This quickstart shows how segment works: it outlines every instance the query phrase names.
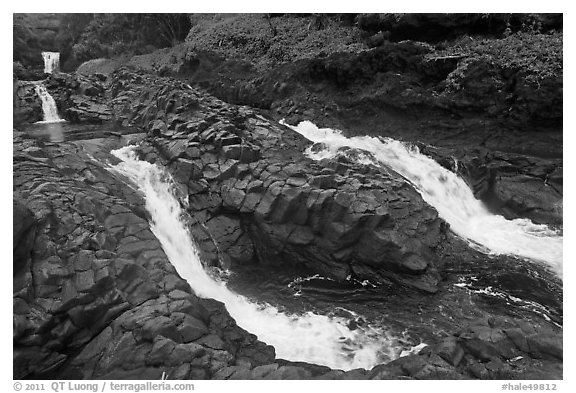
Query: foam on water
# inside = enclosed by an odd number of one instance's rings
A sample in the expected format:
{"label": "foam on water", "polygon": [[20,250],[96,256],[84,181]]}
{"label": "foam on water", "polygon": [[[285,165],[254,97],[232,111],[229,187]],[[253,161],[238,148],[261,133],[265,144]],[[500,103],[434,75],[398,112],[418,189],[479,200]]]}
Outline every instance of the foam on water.
{"label": "foam on water", "polygon": [[187,229],[183,218],[185,214],[173,193],[173,182],[170,176],[158,166],[137,159],[132,145],[111,152],[122,161],[110,169],[129,178],[145,196],[146,206],[151,215],[151,229],[159,240],[168,257],[181,276],[186,279],[198,296],[215,299],[224,303],[229,313],[241,327],[254,334],[262,341],[275,347],[277,357],[295,361],[302,361],[329,366],[333,368],[347,370],[361,367],[369,369],[378,364],[387,362],[400,355],[401,347],[381,328],[366,326],[355,329],[348,328],[349,320],[341,317],[320,315],[310,312],[299,315],[289,315],[268,304],[259,304],[229,290],[225,282],[207,272],[202,264],[196,247]]}
{"label": "foam on water", "polygon": [[535,224],[527,219],[508,220],[502,216],[491,213],[480,200],[475,198],[472,191],[464,180],[432,159],[420,153],[417,148],[390,138],[380,139],[375,137],[365,136],[347,138],[339,131],[327,128],[319,128],[309,121],[305,121],[296,126],[288,126],[311,141],[320,144],[307,149],[307,156],[316,160],[331,158],[344,153],[343,148],[355,148],[367,153],[350,156],[361,164],[383,165],[397,172],[413,185],[425,201],[435,208],[443,219],[450,224],[452,230],[460,236],[482,246],[481,249],[490,253],[512,255],[547,264],[558,276],[562,278],[563,262],[563,236],[545,225]]}
{"label": "foam on water", "polygon": [[41,101],[42,105],[43,116],[43,120],[36,123],[53,123],[66,121],[59,117],[56,103],[54,99],[48,92],[46,88],[41,81],[40,82],[35,83],[35,90]]}
{"label": "foam on water", "polygon": [[58,71],[59,67],[60,53],[58,52],[42,52],[42,56],[44,61],[44,72],[47,73],[53,73],[54,71]]}

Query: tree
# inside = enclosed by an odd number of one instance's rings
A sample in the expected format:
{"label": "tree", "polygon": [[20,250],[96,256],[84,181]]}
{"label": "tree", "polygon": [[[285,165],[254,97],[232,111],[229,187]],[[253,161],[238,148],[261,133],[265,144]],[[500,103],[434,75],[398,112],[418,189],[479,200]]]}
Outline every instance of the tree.
{"label": "tree", "polygon": [[152,27],[151,31],[160,33],[161,40],[160,44],[164,46],[173,46],[179,42],[184,41],[191,27],[190,19],[187,14],[146,14],[145,18],[151,21]]}

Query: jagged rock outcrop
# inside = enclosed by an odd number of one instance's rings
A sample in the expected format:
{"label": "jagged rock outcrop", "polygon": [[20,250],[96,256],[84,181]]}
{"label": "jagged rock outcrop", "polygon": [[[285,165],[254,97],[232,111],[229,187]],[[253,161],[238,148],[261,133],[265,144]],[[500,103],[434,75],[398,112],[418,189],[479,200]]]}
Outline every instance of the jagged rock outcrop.
{"label": "jagged rock outcrop", "polygon": [[149,147],[140,149],[142,156],[149,160],[162,160],[174,174],[190,204],[190,208],[200,227],[206,226],[210,236],[198,229],[196,236],[205,259],[212,262],[301,264],[342,280],[349,276],[374,280],[392,280],[434,292],[439,279],[436,270],[434,248],[441,242],[445,228],[436,211],[423,202],[418,193],[397,174],[389,170],[373,168],[367,169],[346,161],[327,161],[315,163],[302,153],[310,142],[288,128],[269,121],[246,108],[233,107],[190,88],[181,82],[132,73],[124,70],[117,73],[111,86],[115,113],[122,125],[141,127],[149,131]]}
{"label": "jagged rock outcrop", "polygon": [[[485,318],[464,323],[462,329],[444,337],[415,355],[407,356],[369,370],[358,369],[345,372],[324,367],[274,358],[274,351],[237,326],[220,302],[198,298],[169,262],[146,222],[147,215],[141,197],[120,179],[104,169],[101,163],[114,158],[79,143],[41,144],[15,131],[14,140],[14,338],[14,378],[103,379],[141,379],[160,378],[164,372],[169,379],[463,379],[474,378],[539,379],[562,378],[562,335],[554,327],[505,317]],[[91,161],[89,154],[94,155],[98,161]]]}
{"label": "jagged rock outcrop", "polygon": [[89,76],[61,73],[55,73],[48,76],[46,83],[47,89],[53,96],[58,105],[62,117],[73,123],[91,123],[100,124],[112,120],[112,114],[110,109],[107,104],[104,83],[106,77],[98,74]]}
{"label": "jagged rock outcrop", "polygon": [[449,169],[458,173],[468,181],[476,197],[486,202],[492,209],[510,219],[526,217],[537,223],[541,223],[557,226],[562,226],[563,220],[563,160],[554,158],[541,158],[518,154],[493,151],[483,148],[470,148],[466,149],[444,148],[424,145],[420,145],[422,152],[432,157],[438,162]]}
{"label": "jagged rock outcrop", "polygon": [[159,378],[164,371],[172,378],[210,378],[221,368],[236,364],[255,366],[273,362],[274,350],[260,342],[252,335],[237,327],[221,303],[196,297],[188,284],[178,276],[150,229],[141,197],[119,179],[105,170],[101,164],[94,163],[86,151],[74,144],[49,144],[45,146],[14,132],[14,379],[47,377],[92,379]]}
{"label": "jagged rock outcrop", "polygon": [[[14,132],[14,378],[157,378],[165,371],[171,379],[315,379],[562,378],[562,333],[548,324],[499,317],[461,322],[462,328],[439,339],[420,352],[368,370],[339,371],[320,366],[274,359],[274,350],[237,326],[219,302],[198,298],[171,265],[148,226],[147,214],[140,196],[117,177],[103,169],[102,163],[113,158],[80,143],[41,144]],[[300,263],[337,278],[354,277],[398,282],[429,291],[437,290],[439,257],[453,259],[446,250],[446,230],[434,211],[395,172],[369,167],[361,168],[344,159],[313,162],[301,153],[310,143],[289,129],[270,121],[247,108],[231,106],[191,88],[181,81],[124,71],[113,76],[110,106],[119,125],[137,127],[149,133],[138,149],[141,158],[165,165],[174,174],[181,199],[187,202],[193,220],[189,226],[207,264]],[[561,185],[561,166],[549,167],[526,162],[525,167],[533,169]],[[505,156],[494,170],[505,174],[506,160],[522,158]]]}
{"label": "jagged rock outcrop", "polygon": [[43,120],[42,105],[41,101],[36,92],[34,84],[29,82],[14,79],[13,84],[13,120],[14,124],[27,123],[31,123]]}
{"label": "jagged rock outcrop", "polygon": [[[504,317],[495,317],[474,321],[452,335],[445,338],[436,344],[425,348],[416,355],[405,356],[385,365],[375,367],[366,374],[366,379],[397,379],[402,376],[411,379],[541,379],[562,379],[562,367],[558,362],[563,358],[562,345],[562,335],[555,332],[553,328],[538,326],[528,322]],[[534,364],[540,364],[540,368],[533,370]]]}
{"label": "jagged rock outcrop", "polygon": [[[35,83],[43,83],[56,102],[60,116],[71,123],[103,124],[112,120],[112,113],[107,103],[104,84],[106,77],[98,74],[89,76],[61,73],[48,74],[46,79]],[[15,124],[26,123],[31,123],[42,120],[42,103],[35,90],[34,83],[25,81],[18,81],[14,80],[14,93],[13,112]]]}

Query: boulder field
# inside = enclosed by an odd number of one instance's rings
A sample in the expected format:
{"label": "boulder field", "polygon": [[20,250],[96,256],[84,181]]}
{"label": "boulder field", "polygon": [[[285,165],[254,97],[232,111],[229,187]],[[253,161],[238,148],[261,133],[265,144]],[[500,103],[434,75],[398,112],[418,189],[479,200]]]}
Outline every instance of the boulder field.
{"label": "boulder field", "polygon": [[[149,227],[142,197],[121,179],[104,168],[117,160],[106,152],[125,143],[113,137],[99,142],[99,147],[84,141],[56,143],[38,141],[14,130],[14,246],[14,378],[103,379],[155,379],[166,373],[170,379],[375,379],[562,378],[562,330],[538,319],[530,322],[512,316],[494,315],[468,321],[419,352],[367,370],[344,371],[276,358],[274,349],[239,327],[220,302],[200,298],[176,272]],[[68,121],[101,122],[116,128],[140,131],[145,134],[134,138],[140,158],[166,167],[178,185],[178,197],[187,201],[191,233],[206,264],[226,267],[252,264],[302,266],[341,281],[351,277],[402,286],[425,297],[442,296],[442,281],[455,267],[454,259],[484,258],[470,249],[455,257],[456,241],[438,215],[400,175],[388,169],[358,166],[344,159],[313,161],[304,155],[308,140],[253,109],[224,102],[190,86],[184,81],[120,68],[108,78],[55,75],[46,82]],[[561,164],[540,174],[551,179],[560,167],[556,183],[561,194]]]}

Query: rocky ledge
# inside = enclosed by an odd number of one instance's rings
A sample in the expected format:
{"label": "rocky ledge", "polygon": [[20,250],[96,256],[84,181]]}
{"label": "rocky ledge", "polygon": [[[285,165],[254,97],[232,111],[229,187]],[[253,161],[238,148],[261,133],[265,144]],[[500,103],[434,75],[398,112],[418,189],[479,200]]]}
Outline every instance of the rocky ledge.
{"label": "rocky ledge", "polygon": [[37,122],[42,120],[42,103],[35,90],[35,83],[42,83],[56,102],[60,116],[66,120],[73,123],[96,124],[108,123],[112,120],[112,116],[105,93],[105,76],[98,74],[87,76],[57,72],[52,74],[46,74],[44,79],[40,79],[36,81],[14,80],[14,99],[13,103],[14,123],[18,125]]}

